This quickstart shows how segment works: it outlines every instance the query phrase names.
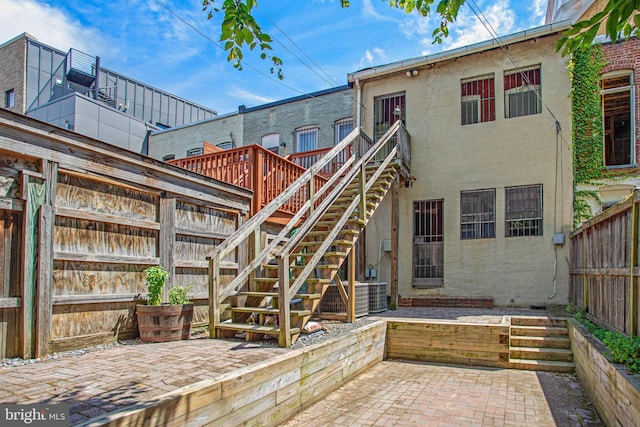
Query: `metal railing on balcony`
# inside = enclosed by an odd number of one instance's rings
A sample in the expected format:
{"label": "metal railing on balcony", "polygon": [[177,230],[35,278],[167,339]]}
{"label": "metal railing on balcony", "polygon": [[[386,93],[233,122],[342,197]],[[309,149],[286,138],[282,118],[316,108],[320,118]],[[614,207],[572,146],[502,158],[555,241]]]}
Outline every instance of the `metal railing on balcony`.
{"label": "metal railing on balcony", "polygon": [[90,87],[95,80],[96,74],[96,57],[87,54],[74,49],[70,49],[67,55],[66,62],[66,76],[69,81],[79,84],[85,87]]}

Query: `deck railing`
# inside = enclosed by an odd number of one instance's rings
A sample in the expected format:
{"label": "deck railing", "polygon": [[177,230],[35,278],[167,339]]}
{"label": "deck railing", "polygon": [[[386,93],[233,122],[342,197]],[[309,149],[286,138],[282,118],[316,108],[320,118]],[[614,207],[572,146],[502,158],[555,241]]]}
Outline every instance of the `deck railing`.
{"label": "deck railing", "polygon": [[[305,168],[256,144],[223,151],[180,159],[170,161],[170,163],[203,175],[254,191],[251,214],[254,215],[272,201],[295,181],[305,173]],[[308,188],[302,188],[279,207],[279,211],[288,214],[295,214],[308,199]],[[315,175],[313,182],[314,188],[319,189],[328,181],[323,175]]]}
{"label": "deck railing", "polygon": [[[308,169],[315,164],[334,147],[328,147],[320,149],[291,154],[285,157],[292,162],[306,169]],[[351,155],[351,146],[347,146],[334,157],[319,173],[321,175],[325,177],[331,177],[344,165]]]}

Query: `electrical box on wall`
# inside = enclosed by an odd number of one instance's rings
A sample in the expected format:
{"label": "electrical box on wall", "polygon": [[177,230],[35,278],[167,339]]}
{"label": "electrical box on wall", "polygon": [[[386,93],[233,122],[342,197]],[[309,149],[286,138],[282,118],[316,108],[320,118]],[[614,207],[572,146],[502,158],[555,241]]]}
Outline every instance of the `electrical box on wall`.
{"label": "electrical box on wall", "polygon": [[391,250],[391,240],[387,239],[386,239],[382,241],[382,247],[384,252],[390,252]]}
{"label": "electrical box on wall", "polygon": [[565,242],[565,237],[564,233],[557,233],[553,235],[553,239],[552,240],[554,245],[563,245]]}

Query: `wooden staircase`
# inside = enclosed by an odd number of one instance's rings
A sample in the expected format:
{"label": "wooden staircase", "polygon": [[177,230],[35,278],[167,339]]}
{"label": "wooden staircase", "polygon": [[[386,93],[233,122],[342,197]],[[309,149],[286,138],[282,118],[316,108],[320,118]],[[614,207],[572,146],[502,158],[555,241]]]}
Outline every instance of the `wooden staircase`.
{"label": "wooden staircase", "polygon": [[[260,340],[267,334],[278,338],[280,346],[287,347],[294,343],[320,303],[321,299],[331,283],[335,283],[347,307],[354,307],[355,283],[355,263],[349,263],[348,291],[337,273],[353,249],[358,237],[381,202],[401,173],[408,176],[408,135],[398,121],[375,145],[358,129],[353,132],[260,212],[217,248],[210,261],[210,331],[212,337],[232,337],[241,332],[246,340]],[[307,201],[300,210],[267,245],[260,236],[265,219],[291,196],[300,193],[300,188],[306,188]],[[332,155],[341,155],[349,144],[353,154],[321,189],[314,189],[314,178],[332,159]],[[238,276],[224,286],[220,279],[222,271],[232,256],[238,261]],[[245,260],[239,259],[241,251],[248,254]]]}
{"label": "wooden staircase", "polygon": [[540,316],[512,316],[511,320],[510,333],[510,364],[517,369],[562,372],[574,372],[575,368],[566,319]]}

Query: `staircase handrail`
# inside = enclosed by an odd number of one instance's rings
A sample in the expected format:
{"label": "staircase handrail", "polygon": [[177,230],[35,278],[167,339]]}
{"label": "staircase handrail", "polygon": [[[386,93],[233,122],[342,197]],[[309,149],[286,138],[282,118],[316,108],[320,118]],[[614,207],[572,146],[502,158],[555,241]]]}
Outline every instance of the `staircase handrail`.
{"label": "staircase handrail", "polygon": [[[351,144],[361,133],[359,129],[355,129],[337,145],[330,150],[321,160],[308,169],[282,193],[250,219],[219,246],[214,249],[212,257],[224,258],[259,227],[264,221],[272,215],[291,197],[311,181],[325,165],[329,163],[334,156],[342,151],[347,146]],[[313,195],[317,198],[318,192]],[[324,184],[323,188],[328,186]]]}
{"label": "staircase handrail", "polygon": [[[353,200],[338,223],[334,227],[315,253],[308,261],[288,291],[288,297],[293,298],[308,276],[314,269],[316,264],[324,254],[353,212],[360,202],[362,195],[358,194]],[[334,189],[338,194],[343,189],[366,164],[374,158],[377,154],[391,139],[401,126],[401,122],[397,120],[372,147],[359,158],[357,163],[351,167],[350,171],[341,180],[341,185]],[[330,205],[330,200],[326,200],[322,207],[315,210],[313,216],[308,219],[296,233],[279,251],[276,256],[280,263],[283,258],[287,258],[292,250],[302,242],[308,232],[319,218]],[[390,151],[371,178],[364,185],[365,194],[369,190],[383,171],[399,152],[397,144]]]}
{"label": "staircase handrail", "polygon": [[[223,289],[219,291],[218,301],[223,301],[237,291],[238,289],[250,275],[253,270],[258,267],[267,259],[269,255],[290,233],[294,228],[298,221],[303,218],[312,203],[322,196],[328,189],[332,189],[331,193],[323,199],[321,207],[333,200],[339,193],[339,189],[334,187],[335,182],[342,177],[355,161],[356,156],[352,155],[345,163],[341,169],[321,188],[313,199],[309,199],[294,216],[260,253],[256,255],[242,271]],[[309,218],[309,220],[317,220],[316,209]],[[228,253],[223,256],[217,255],[221,266],[223,257],[229,254]],[[214,250],[213,260],[216,256]]]}

